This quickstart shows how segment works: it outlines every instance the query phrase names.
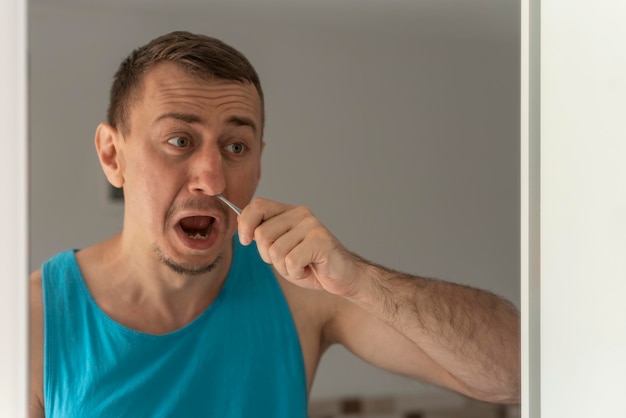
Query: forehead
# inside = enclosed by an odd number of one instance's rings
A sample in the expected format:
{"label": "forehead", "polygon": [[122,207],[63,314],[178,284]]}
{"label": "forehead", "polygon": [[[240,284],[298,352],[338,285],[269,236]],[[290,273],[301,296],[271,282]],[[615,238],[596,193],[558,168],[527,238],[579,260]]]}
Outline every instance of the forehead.
{"label": "forehead", "polygon": [[252,83],[233,80],[217,79],[203,79],[192,75],[177,64],[171,63],[162,63],[149,70],[143,77],[138,97],[131,109],[131,120],[137,117],[144,119],[155,119],[164,113],[173,112],[194,114],[203,119],[217,121],[235,116],[239,116],[251,119],[256,123],[256,130],[260,132],[262,121],[261,101],[258,92]]}

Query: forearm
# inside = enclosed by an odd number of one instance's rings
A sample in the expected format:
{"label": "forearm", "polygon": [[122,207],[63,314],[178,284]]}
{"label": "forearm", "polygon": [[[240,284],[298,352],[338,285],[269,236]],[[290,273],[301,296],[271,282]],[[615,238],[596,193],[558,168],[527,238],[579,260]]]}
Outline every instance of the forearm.
{"label": "forearm", "polygon": [[[323,290],[332,295],[340,297],[329,309],[333,311],[325,326],[328,341],[339,342],[350,347],[365,359],[394,371],[409,373],[416,377],[445,385],[477,398],[494,402],[515,402],[519,399],[520,350],[519,317],[515,308],[493,294],[463,286],[410,276],[369,263],[349,251],[304,207],[294,207],[256,198],[244,210],[239,219],[239,235],[245,245],[254,239],[262,259],[271,264],[282,277],[302,288]],[[402,358],[384,359],[386,348],[388,353],[402,352]],[[375,338],[374,349],[360,347]],[[416,360],[404,370],[404,363],[412,358]],[[352,303],[343,303],[347,299],[363,308],[357,310]],[[384,346],[386,337],[394,347]]]}
{"label": "forearm", "polygon": [[413,276],[397,272],[362,261],[361,267],[365,273],[357,292],[350,297],[352,301],[366,309],[403,334],[464,385],[474,391],[476,397],[496,402],[518,402],[520,380],[520,330],[518,311],[510,303],[491,293],[466,286]]}

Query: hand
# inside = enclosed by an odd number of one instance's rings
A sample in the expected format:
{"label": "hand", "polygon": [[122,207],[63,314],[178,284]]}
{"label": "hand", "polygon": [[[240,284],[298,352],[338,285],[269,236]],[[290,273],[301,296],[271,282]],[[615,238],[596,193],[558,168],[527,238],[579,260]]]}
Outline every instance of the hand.
{"label": "hand", "polygon": [[255,240],[262,259],[273,266],[278,273],[291,282],[304,288],[323,289],[333,294],[349,297],[355,294],[361,265],[359,258],[347,250],[321,223],[308,208],[294,206],[257,198],[244,208],[239,218],[238,230],[241,243],[246,246]]}

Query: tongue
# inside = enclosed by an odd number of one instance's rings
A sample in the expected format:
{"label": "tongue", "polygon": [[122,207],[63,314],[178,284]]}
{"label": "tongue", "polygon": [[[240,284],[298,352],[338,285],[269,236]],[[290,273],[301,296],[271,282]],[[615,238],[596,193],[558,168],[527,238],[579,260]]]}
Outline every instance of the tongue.
{"label": "tongue", "polygon": [[187,231],[194,231],[203,230],[209,227],[213,221],[213,217],[203,216],[194,216],[190,217],[184,218],[180,220],[180,224],[183,229]]}

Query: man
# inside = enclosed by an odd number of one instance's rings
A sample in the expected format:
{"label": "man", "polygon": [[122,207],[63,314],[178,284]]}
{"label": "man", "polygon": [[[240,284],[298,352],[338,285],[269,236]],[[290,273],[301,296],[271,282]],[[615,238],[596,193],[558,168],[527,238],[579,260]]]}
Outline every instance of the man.
{"label": "man", "polygon": [[[261,174],[264,116],[263,93],[257,74],[245,57],[217,39],[174,31],[134,51],[118,68],[111,91],[108,122],[98,125],[95,141],[99,160],[110,183],[125,190],[124,224],[121,233],[93,246],[56,255],[31,276],[31,417],[250,417],[306,417],[308,396],[321,355],[331,344],[341,344],[373,365],[489,402],[516,403],[519,399],[519,314],[510,304],[487,292],[445,282],[410,276],[371,263],[345,249],[309,210],[253,197]],[[239,217],[217,197],[222,195],[244,210]]]}

